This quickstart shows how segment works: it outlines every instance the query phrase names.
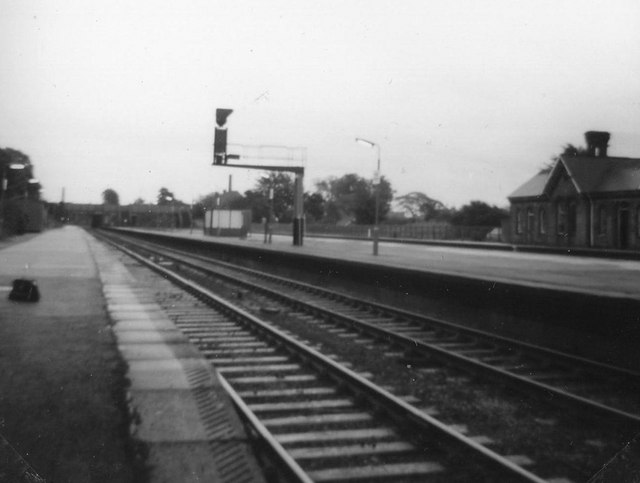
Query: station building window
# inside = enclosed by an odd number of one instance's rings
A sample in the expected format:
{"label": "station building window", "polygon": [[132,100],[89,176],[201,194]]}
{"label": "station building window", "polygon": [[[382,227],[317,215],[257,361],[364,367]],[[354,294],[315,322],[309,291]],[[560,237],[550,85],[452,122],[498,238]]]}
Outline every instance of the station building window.
{"label": "station building window", "polygon": [[576,231],[577,223],[577,208],[576,203],[573,202],[569,204],[568,211],[568,233],[571,235],[575,235]]}
{"label": "station building window", "polygon": [[566,206],[562,203],[558,203],[557,208],[557,234],[562,235],[567,234],[567,213]]}
{"label": "station building window", "polygon": [[601,236],[602,235],[606,234],[607,224],[607,217],[606,206],[602,205],[600,205],[598,213],[598,232]]}
{"label": "station building window", "polygon": [[535,218],[534,211],[532,208],[528,208],[527,211],[527,234],[533,234],[535,229]]}
{"label": "station building window", "polygon": [[523,219],[522,210],[517,208],[516,213],[516,234],[522,234],[523,230]]}
{"label": "station building window", "polygon": [[547,233],[546,226],[547,221],[546,218],[546,212],[544,208],[541,208],[538,215],[538,232],[543,235]]}

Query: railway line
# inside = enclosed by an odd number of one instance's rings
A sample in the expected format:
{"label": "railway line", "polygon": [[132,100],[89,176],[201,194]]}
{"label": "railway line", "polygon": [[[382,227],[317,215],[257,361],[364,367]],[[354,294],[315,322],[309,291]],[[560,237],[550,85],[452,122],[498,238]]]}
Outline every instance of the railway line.
{"label": "railway line", "polygon": [[[496,442],[484,435],[467,436],[463,424],[443,423],[437,411],[392,382],[378,382],[373,369],[369,375],[357,358],[351,362],[349,351],[330,357],[326,355],[331,339],[346,341],[364,351],[375,351],[385,364],[400,364],[426,375],[451,367],[551,403],[585,419],[595,418],[608,424],[637,428],[640,421],[635,393],[639,378],[636,373],[509,340],[416,314],[258,272],[136,241],[137,255],[123,247],[129,254],[207,301],[207,306],[190,298],[177,305],[175,296],[165,306],[177,325],[209,357],[226,380],[247,421],[253,421],[255,430],[284,461],[291,460],[291,474],[300,474],[303,481],[337,481],[341,478],[365,480],[387,477],[392,481],[431,478],[435,481],[468,481],[470,474],[486,474],[489,481],[570,481],[580,473],[569,470],[570,476],[525,470],[530,461],[521,455],[505,455],[489,447]],[[262,321],[245,310],[234,308],[211,291],[213,278],[234,286],[226,290],[228,297],[264,316]],[[280,321],[285,306],[289,322]],[[210,314],[212,303],[219,315]],[[197,282],[210,288],[197,288]],[[460,461],[472,462],[461,467]],[[497,473],[505,480],[495,480]]]}

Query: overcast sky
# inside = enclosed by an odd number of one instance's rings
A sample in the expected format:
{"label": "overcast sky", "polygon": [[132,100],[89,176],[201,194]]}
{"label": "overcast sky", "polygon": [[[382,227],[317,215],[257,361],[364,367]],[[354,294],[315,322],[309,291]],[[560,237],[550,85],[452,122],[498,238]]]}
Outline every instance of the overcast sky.
{"label": "overcast sky", "polygon": [[370,179],[376,166],[376,151],[353,142],[356,136],[381,144],[382,170],[399,196],[417,190],[454,207],[476,199],[503,206],[507,196],[569,143],[583,145],[583,133],[588,130],[611,131],[610,155],[640,157],[640,2],[636,0],[577,1],[335,0],[232,1],[198,0],[104,0],[0,0],[0,147],[17,148],[30,156],[47,201],[59,201],[64,187],[67,202],[100,202],[103,189],[116,189],[123,204],[140,197],[152,202],[163,185],[185,202],[228,187],[228,176],[233,174],[233,188],[244,192],[265,172],[211,166],[215,108],[235,109],[228,122],[230,144],[306,146],[305,190],[313,190],[315,180],[355,172]]}

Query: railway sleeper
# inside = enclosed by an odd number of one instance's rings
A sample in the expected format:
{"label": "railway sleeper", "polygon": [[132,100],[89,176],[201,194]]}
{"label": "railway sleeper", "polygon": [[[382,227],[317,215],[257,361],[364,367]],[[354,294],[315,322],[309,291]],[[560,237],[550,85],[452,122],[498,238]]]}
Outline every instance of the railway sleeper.
{"label": "railway sleeper", "polygon": [[391,465],[377,466],[357,466],[345,468],[341,467],[320,470],[308,472],[313,481],[318,482],[363,481],[372,481],[380,479],[386,479],[389,481],[399,478],[408,478],[406,477],[418,478],[427,477],[445,470],[439,463],[433,462],[419,462],[417,463],[400,463]]}
{"label": "railway sleeper", "polygon": [[336,398],[332,399],[322,399],[303,401],[295,401],[273,402],[258,403],[248,404],[248,407],[255,413],[277,413],[297,411],[305,413],[312,413],[320,411],[340,409],[341,410],[346,408],[350,409],[354,407],[354,403],[352,399],[346,398]]}
{"label": "railway sleeper", "polygon": [[236,366],[232,365],[227,367],[217,367],[218,371],[224,375],[231,374],[240,373],[244,374],[271,373],[296,372],[301,370],[301,366],[298,364],[261,364],[257,363],[243,366]]}
{"label": "railway sleeper", "polygon": [[348,425],[352,426],[372,422],[373,418],[369,413],[352,411],[354,412],[325,413],[323,414],[286,416],[271,418],[263,418],[261,422],[276,434],[280,431],[289,431],[291,427],[308,429],[311,427],[316,427],[325,428],[330,425]]}
{"label": "railway sleeper", "polygon": [[248,354],[271,354],[276,352],[276,349],[271,347],[237,347],[235,348],[214,348],[209,349],[201,348],[200,350],[208,359],[212,359],[215,361],[216,357],[233,355]]}
{"label": "railway sleeper", "polygon": [[344,446],[316,446],[290,449],[289,453],[295,459],[302,462],[306,460],[320,459],[324,460],[332,458],[338,459],[353,456],[370,456],[387,455],[397,453],[404,453],[415,450],[414,446],[406,442],[395,441],[393,442],[378,442],[375,444],[356,444]]}
{"label": "railway sleeper", "polygon": [[279,398],[304,397],[313,396],[335,396],[336,392],[337,392],[335,388],[329,387],[318,386],[316,387],[290,388],[288,389],[259,389],[238,391],[238,395],[245,400],[249,401],[258,402],[255,400],[263,401],[267,399],[272,400]]}
{"label": "railway sleeper", "polygon": [[370,427],[372,428],[350,429],[340,429],[319,431],[284,433],[274,435],[281,444],[286,447],[316,443],[332,443],[358,441],[362,444],[372,443],[378,441],[398,440],[397,435],[393,429],[384,427]]}

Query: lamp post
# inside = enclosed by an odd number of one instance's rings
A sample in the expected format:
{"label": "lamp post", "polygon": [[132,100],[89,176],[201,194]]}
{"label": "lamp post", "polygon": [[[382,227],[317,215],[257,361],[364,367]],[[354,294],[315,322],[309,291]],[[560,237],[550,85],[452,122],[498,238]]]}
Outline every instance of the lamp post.
{"label": "lamp post", "polygon": [[268,214],[266,218],[265,223],[264,243],[272,244],[272,230],[271,223],[273,216],[273,210],[274,190],[272,185],[268,192]]}
{"label": "lamp post", "polygon": [[373,255],[378,256],[379,232],[379,209],[380,187],[381,176],[380,175],[381,149],[379,144],[360,138],[356,138],[355,141],[370,148],[377,147],[377,169],[374,176],[374,182],[376,183],[375,196],[375,209],[373,235]]}

